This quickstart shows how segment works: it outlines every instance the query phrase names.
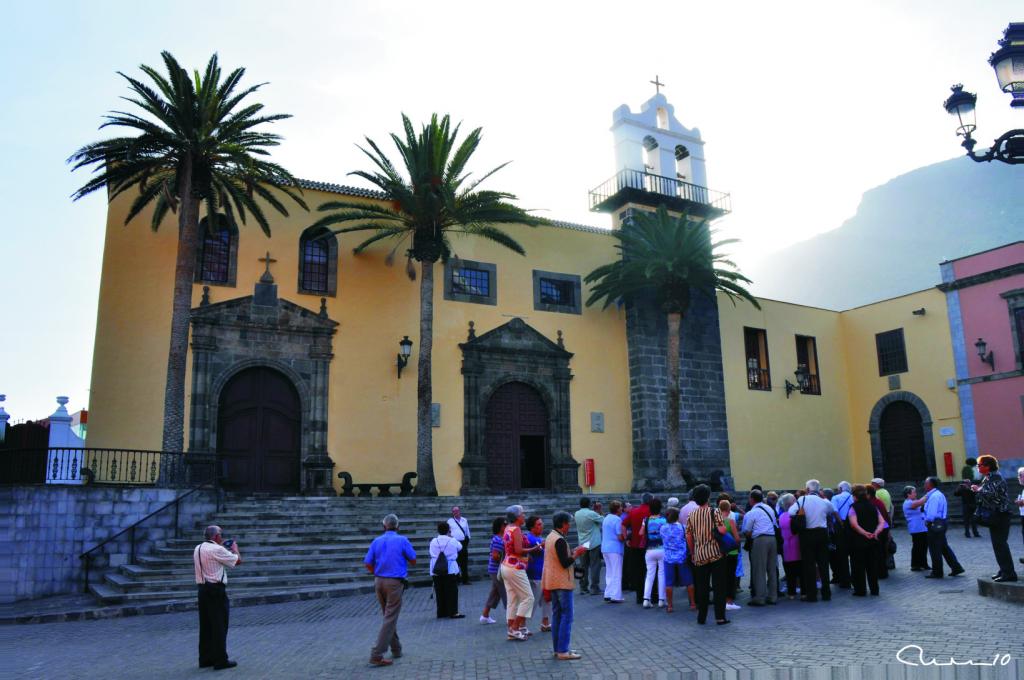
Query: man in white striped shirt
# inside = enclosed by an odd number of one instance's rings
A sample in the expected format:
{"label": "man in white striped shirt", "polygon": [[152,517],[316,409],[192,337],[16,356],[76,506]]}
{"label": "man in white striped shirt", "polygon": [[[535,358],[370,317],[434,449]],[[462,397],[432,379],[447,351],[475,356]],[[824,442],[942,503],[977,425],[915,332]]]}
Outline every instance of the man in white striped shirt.
{"label": "man in white striped shirt", "polygon": [[233,567],[242,562],[237,544],[230,542],[230,549],[225,546],[220,526],[212,525],[205,529],[205,541],[195,548],[193,557],[198,594],[199,624],[199,668],[212,667],[216,670],[237,667],[237,662],[229,660],[226,650],[226,641],[229,619],[229,603],[225,587],[227,579],[225,567]]}

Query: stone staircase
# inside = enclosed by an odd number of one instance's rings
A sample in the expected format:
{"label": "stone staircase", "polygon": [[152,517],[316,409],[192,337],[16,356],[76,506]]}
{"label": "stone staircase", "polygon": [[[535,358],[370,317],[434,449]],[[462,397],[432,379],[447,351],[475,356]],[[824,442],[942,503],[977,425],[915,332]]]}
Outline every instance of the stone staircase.
{"label": "stone staircase", "polygon": [[529,514],[540,514],[549,529],[552,515],[558,510],[576,511],[579,495],[526,494],[462,498],[395,498],[243,497],[229,498],[223,511],[196,526],[192,537],[168,541],[148,555],[140,555],[135,565],[123,565],[89,587],[101,606],[132,614],[186,610],[196,606],[192,553],[206,523],[220,524],[226,537],[237,539],[244,563],[229,573],[229,594],[235,606],[339,596],[372,591],[372,581],[361,563],[371,540],[381,533],[381,520],[386,513],[395,512],[401,520],[400,533],[409,537],[421,559],[410,570],[410,581],[417,585],[429,585],[427,546],[437,533],[437,522],[449,518],[452,505],[459,505],[469,521],[474,540],[470,543],[469,567],[472,578],[485,577],[491,521],[513,503],[523,504]]}

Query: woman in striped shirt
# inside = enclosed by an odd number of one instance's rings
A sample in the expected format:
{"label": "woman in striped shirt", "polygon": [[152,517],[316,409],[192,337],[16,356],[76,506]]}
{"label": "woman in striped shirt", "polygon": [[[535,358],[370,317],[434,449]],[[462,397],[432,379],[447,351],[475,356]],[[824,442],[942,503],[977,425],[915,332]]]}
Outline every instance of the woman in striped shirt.
{"label": "woman in striped shirt", "polygon": [[721,625],[729,623],[725,616],[726,596],[729,584],[728,562],[720,547],[715,531],[724,536],[726,529],[722,517],[716,508],[709,505],[710,489],[707,485],[700,484],[691,491],[691,500],[699,506],[689,515],[686,531],[687,544],[693,564],[693,573],[695,584],[695,595],[698,611],[698,624],[706,624],[709,603],[709,590],[713,588],[716,624]]}

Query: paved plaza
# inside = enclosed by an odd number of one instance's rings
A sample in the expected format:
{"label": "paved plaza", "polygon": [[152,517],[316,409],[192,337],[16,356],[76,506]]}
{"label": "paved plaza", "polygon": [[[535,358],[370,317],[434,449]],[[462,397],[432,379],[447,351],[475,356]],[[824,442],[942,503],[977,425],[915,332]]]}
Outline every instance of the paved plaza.
{"label": "paved plaza", "polygon": [[[788,677],[827,678],[877,678],[882,663],[906,678],[946,678],[951,668],[910,668],[897,664],[897,651],[912,643],[924,648],[926,658],[989,661],[997,654],[1011,654],[1014,662],[1000,673],[956,677],[1017,677],[1024,667],[1024,606],[978,596],[976,578],[996,571],[988,538],[966,540],[955,531],[950,540],[969,573],[935,582],[909,570],[908,536],[900,530],[896,572],[882,584],[882,597],[860,599],[838,591],[830,603],[811,604],[782,600],[778,606],[730,612],[731,626],[699,626],[685,607],[672,614],[636,607],[627,592],[627,604],[609,606],[599,597],[577,597],[572,646],[583,653],[582,661],[562,662],[552,659],[550,637],[538,634],[526,643],[507,642],[502,625],[482,626],[476,621],[487,590],[481,581],[460,590],[460,606],[467,619],[437,621],[428,588],[407,590],[399,628],[405,654],[389,670],[368,667],[368,653],[380,622],[376,604],[370,595],[240,608],[233,610],[228,649],[240,666],[215,677],[256,678],[458,678],[675,677],[784,678],[771,669],[802,669]],[[106,620],[0,627],[0,676],[16,678],[205,678],[214,672],[196,668],[196,613],[190,612]],[[1021,555],[1019,543],[1014,543],[1015,559]]]}

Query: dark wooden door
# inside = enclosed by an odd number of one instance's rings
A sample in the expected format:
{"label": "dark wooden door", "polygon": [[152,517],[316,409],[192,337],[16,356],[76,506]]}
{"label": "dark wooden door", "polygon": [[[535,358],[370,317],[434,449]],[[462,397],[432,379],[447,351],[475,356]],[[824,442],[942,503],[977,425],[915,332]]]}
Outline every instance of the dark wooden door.
{"label": "dark wooden door", "polygon": [[905,401],[895,401],[888,405],[883,412],[880,421],[880,436],[883,459],[884,478],[888,481],[920,481],[928,475],[922,418],[916,407]]}
{"label": "dark wooden door", "polygon": [[297,492],[299,487],[300,447],[300,403],[296,390],[290,381],[281,373],[265,367],[254,367],[240,372],[227,383],[221,393],[219,404],[218,437],[218,455],[225,465],[225,488],[236,491]]}
{"label": "dark wooden door", "polygon": [[502,386],[491,396],[486,409],[485,451],[488,462],[488,486],[493,490],[518,490],[522,488],[544,488],[550,485],[547,460],[548,430],[548,415],[543,401],[533,388],[523,383],[511,382]]}

